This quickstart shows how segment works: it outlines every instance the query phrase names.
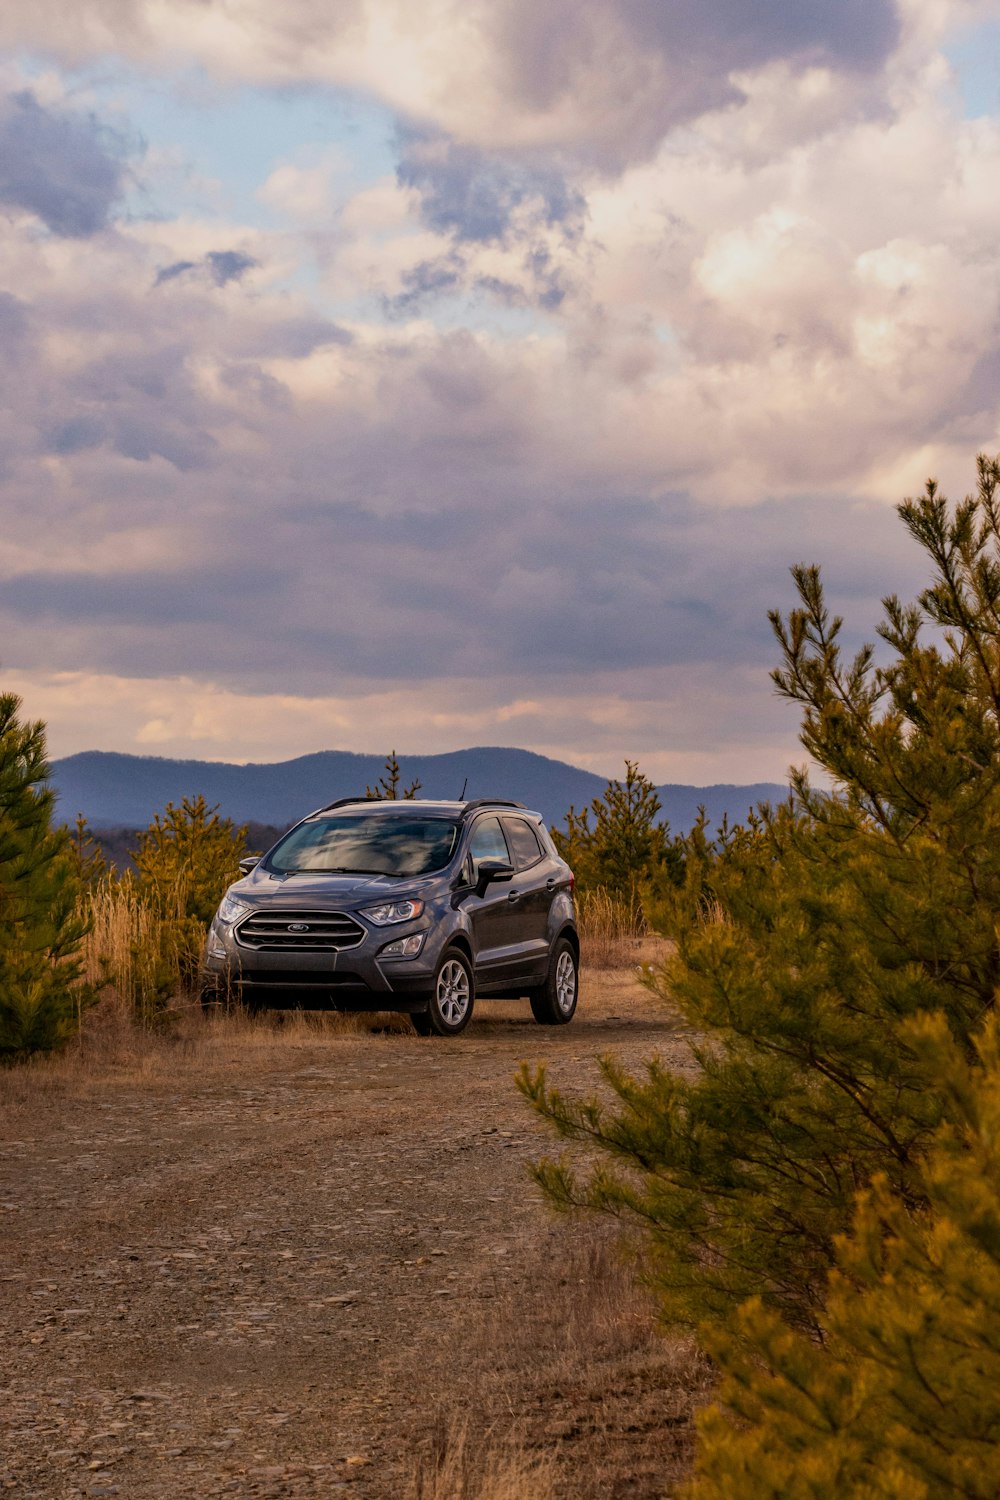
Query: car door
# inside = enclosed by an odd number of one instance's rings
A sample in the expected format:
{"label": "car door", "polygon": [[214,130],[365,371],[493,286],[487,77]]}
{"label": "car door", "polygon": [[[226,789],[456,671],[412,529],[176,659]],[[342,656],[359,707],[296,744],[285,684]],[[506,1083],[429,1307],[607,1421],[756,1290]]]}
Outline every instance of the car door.
{"label": "car door", "polygon": [[555,864],[546,853],[530,820],[514,815],[504,814],[502,820],[506,840],[512,854],[516,872],[507,897],[517,913],[517,967],[519,977],[537,982],[547,974],[549,955],[549,915],[557,884]]}
{"label": "car door", "polygon": [[[481,897],[474,892],[468,898],[467,909],[474,936],[477,988],[505,984],[516,972],[520,914],[508,897],[510,886],[507,882],[492,882]],[[483,860],[498,861],[514,866],[498,815],[490,813],[478,815],[471,829],[467,851],[470,883],[474,886],[478,880],[479,866]]]}

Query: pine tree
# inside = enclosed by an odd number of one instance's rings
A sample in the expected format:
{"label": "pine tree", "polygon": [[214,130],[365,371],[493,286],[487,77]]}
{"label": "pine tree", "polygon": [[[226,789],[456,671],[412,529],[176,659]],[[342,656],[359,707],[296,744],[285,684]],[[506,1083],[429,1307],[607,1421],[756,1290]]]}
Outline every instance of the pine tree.
{"label": "pine tree", "polygon": [[802,742],[835,784],[833,793],[819,793],[797,775],[790,800],[710,843],[702,833],[688,841],[685,886],[661,905],[660,915],[678,948],[651,983],[690,1023],[699,1074],[678,1076],[652,1062],[639,1078],[608,1060],[602,1099],[566,1099],[539,1073],[524,1073],[520,1086],[564,1138],[598,1146],[604,1165],[582,1178],[567,1161],[544,1165],[538,1174],[555,1200],[632,1216],[648,1228],[663,1309],[669,1317],[718,1326],[753,1295],[797,1323],[817,1328],[836,1240],[851,1222],[857,1192],[880,1175],[907,1211],[918,1212],[926,1196],[920,1165],[945,1108],[909,1028],[914,1017],[937,1011],[960,1046],[967,1048],[1000,983],[996,917],[1000,907],[1000,528],[997,463],[982,459],[978,494],[951,508],[930,484],[924,497],[899,507],[903,523],[928,556],[932,581],[914,606],[887,597],[881,634],[892,655],[879,666],[869,645],[847,661],[840,648],[841,621],[829,617],[817,568],[793,569],[801,603],[786,619],[772,618],[784,658],[775,685],[803,709]]}
{"label": "pine tree", "polygon": [[203,794],[193,798],[184,797],[179,807],[169,802],[162,816],[157,814],[149,828],[139,835],[139,845],[134,854],[140,896],[150,903],[164,925],[165,945],[183,984],[190,985],[195,981],[207,928],[228,885],[239,877],[239,861],[245,851],[246,827],[236,827],[231,819],[219,817],[217,808],[209,808]]}
{"label": "pine tree", "polygon": [[108,865],[101,847],[93,837],[84,815],[78,814],[71,833],[68,847],[79,879],[87,890],[93,890],[108,877]]}
{"label": "pine tree", "polygon": [[935,1134],[920,1173],[927,1208],[914,1214],[880,1177],[861,1197],[851,1233],[838,1246],[838,1266],[830,1280],[819,1340],[803,1336],[755,1299],[739,1310],[732,1329],[710,1335],[709,1344],[723,1375],[718,1403],[699,1419],[698,1479],[689,1489],[689,1500],[922,1500],[993,1500],[1000,1488],[1000,1028],[991,1016],[971,1065],[939,1016],[914,1023],[909,1033],[946,1103],[950,1122]]}
{"label": "pine tree", "polygon": [[602,796],[596,798],[580,814],[571,806],[567,815],[565,829],[553,829],[553,838],[561,855],[571,865],[582,890],[605,888],[612,896],[635,902],[640,885],[647,881],[674,880],[680,877],[682,855],[676,841],[671,838],[668,823],[657,821],[662,806],[654,785],[639,769],[637,762],[625,759],[625,781],[610,779]]}
{"label": "pine tree", "polygon": [[414,779],[407,788],[401,788],[401,771],[395,750],[391,750],[385,762],[385,774],[380,777],[375,787],[366,786],[366,798],[370,800],[412,800],[416,798],[417,791],[421,789],[422,784],[418,779]]}
{"label": "pine tree", "polygon": [[49,775],[43,724],[22,721],[20,700],[11,693],[0,694],[0,1060],[10,1061],[58,1046],[76,1031],[83,1009],[94,1000],[93,991],[82,982],[81,945],[88,927],[78,908],[81,889],[68,848],[67,831],[51,827],[55,796],[46,784]]}

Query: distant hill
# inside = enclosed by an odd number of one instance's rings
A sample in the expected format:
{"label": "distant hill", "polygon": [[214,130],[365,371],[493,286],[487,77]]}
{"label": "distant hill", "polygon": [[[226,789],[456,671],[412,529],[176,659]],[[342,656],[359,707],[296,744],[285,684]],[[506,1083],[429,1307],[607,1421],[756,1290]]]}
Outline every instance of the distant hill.
{"label": "distant hill", "polygon": [[[199,793],[233,820],[283,828],[315,808],[341,797],[363,795],[384,770],[384,757],[329,750],[279,763],[242,765],[87,751],[53,762],[51,779],[59,797],[58,812],[70,824],[81,811],[93,828],[144,828],[165,805]],[[514,748],[479,747],[436,755],[399,756],[404,784],[419,778],[422,797],[451,799],[466,797],[492,796],[517,799],[541,813],[548,823],[562,823],[571,804],[580,809],[605,790],[607,778],[531,752]],[[778,800],[787,795],[787,786],[770,783],[700,787],[668,784],[658,788],[665,815],[675,833],[689,829],[702,803],[714,823],[727,812],[731,820],[744,818],[750,807],[762,800]]]}

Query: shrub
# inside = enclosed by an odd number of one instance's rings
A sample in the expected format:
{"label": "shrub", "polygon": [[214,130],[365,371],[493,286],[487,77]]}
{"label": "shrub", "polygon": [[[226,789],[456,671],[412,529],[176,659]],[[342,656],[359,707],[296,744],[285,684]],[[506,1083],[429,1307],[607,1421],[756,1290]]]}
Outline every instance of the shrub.
{"label": "shrub", "polygon": [[638,915],[640,908],[640,887],[645,883],[674,883],[680,879],[683,868],[681,846],[671,837],[668,824],[657,820],[662,807],[653,783],[640,771],[636,762],[625,760],[625,781],[610,780],[604,793],[579,814],[572,806],[567,815],[565,829],[552,829],[552,835],[561,856],[572,866],[581,891],[604,889],[612,898],[628,901]]}
{"label": "shrub", "polygon": [[239,861],[245,850],[245,827],[237,828],[229,818],[220,818],[216,808],[209,808],[204,797],[183,798],[179,808],[169,802],[162,816],[158,813],[149,828],[141,834],[135,856],[138,895],[147,902],[164,926],[164,950],[182,985],[194,984],[207,928],[226,888],[239,877]]}
{"label": "shrub", "polygon": [[653,1061],[638,1079],[610,1060],[602,1066],[611,1099],[569,1100],[548,1085],[544,1072],[523,1072],[521,1089],[563,1137],[601,1147],[604,1164],[582,1179],[566,1161],[541,1165],[538,1176],[555,1200],[632,1216],[648,1227],[663,1309],[671,1318],[719,1324],[753,1294],[797,1323],[817,1328],[836,1237],[850,1225],[856,1194],[878,1175],[908,1212],[926,1200],[921,1159],[944,1114],[944,1100],[912,1038],[912,1018],[934,1010],[964,1049],[998,990],[1000,964],[995,923],[1000,904],[1000,533],[997,463],[980,459],[978,493],[951,509],[930,484],[924,498],[899,507],[904,524],[929,557],[933,578],[915,606],[887,597],[880,634],[891,651],[886,665],[876,665],[871,645],[845,661],[839,643],[842,621],[829,618],[817,568],[794,568],[801,603],[786,620],[772,617],[784,658],[775,684],[803,709],[802,743],[834,782],[834,793],[818,793],[799,775],[790,802],[709,843],[701,828],[687,841],[685,886],[657,909],[678,950],[653,977],[653,988],[678,1006],[698,1037],[699,1076],[672,1076]]}
{"label": "shrub", "polygon": [[953,1122],[936,1133],[920,1173],[927,1210],[911,1213],[881,1177],[862,1195],[851,1234],[841,1242],[821,1324],[822,1342],[799,1334],[755,1299],[741,1309],[734,1332],[712,1336],[710,1346],[723,1372],[719,1403],[700,1418],[699,1478],[689,1489],[690,1500],[796,1500],[925,1500],[948,1496],[992,1500],[998,1489],[997,1451],[1000,1440],[1000,1028],[992,1017],[978,1048],[982,1066],[970,1066],[940,1017],[911,1027],[911,1040],[926,1055],[932,1077],[948,1102]]}
{"label": "shrub", "polygon": [[75,1031],[84,1008],[93,1001],[93,992],[82,982],[80,950],[87,924],[78,914],[79,881],[71,858],[65,829],[52,830],[54,795],[45,784],[49,776],[43,725],[20,719],[20,700],[11,693],[0,694],[0,1060],[8,1061],[56,1047]]}

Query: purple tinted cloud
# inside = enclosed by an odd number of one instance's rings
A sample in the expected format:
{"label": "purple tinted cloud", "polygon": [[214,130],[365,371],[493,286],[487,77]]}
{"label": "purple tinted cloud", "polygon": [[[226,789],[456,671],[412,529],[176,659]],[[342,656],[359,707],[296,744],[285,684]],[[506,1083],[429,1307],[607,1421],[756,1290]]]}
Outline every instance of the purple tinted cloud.
{"label": "purple tinted cloud", "polygon": [[228,250],[226,251],[209,251],[205,257],[205,263],[210,275],[217,286],[223,286],[234,280],[240,280],[245,273],[259,264],[255,257],[236,251]]}
{"label": "purple tinted cloud", "polygon": [[781,56],[869,70],[879,67],[899,39],[900,21],[895,0],[767,0],[767,4],[749,5],[743,0],[620,0],[616,0],[607,8],[616,11],[642,41],[662,49],[667,55],[687,54],[690,58],[713,59],[717,65],[752,67]]}
{"label": "purple tinted cloud", "polygon": [[207,273],[208,278],[218,287],[222,287],[232,281],[239,281],[247,271],[257,266],[259,262],[253,256],[234,250],[210,251],[199,260],[179,260],[158,271],[153,286],[159,286],[192,272]]}
{"label": "purple tinted cloud", "polygon": [[29,90],[9,94],[0,103],[0,204],[33,213],[56,235],[73,238],[89,237],[105,227],[122,191],[126,168],[126,146],[122,137],[92,116],[43,106]]}
{"label": "purple tinted cloud", "polygon": [[173,280],[196,268],[196,262],[189,260],[180,260],[169,265],[158,271],[153,285],[158,286]]}
{"label": "purple tinted cloud", "polygon": [[463,240],[479,242],[505,238],[515,212],[530,204],[537,222],[569,228],[579,221],[585,206],[582,196],[569,186],[564,176],[554,169],[492,156],[475,147],[413,130],[403,133],[397,176],[400,184],[420,192],[422,217],[430,227]]}

